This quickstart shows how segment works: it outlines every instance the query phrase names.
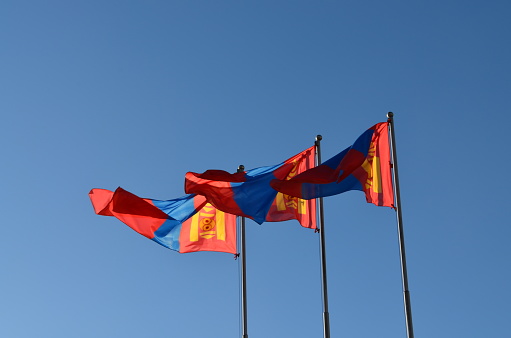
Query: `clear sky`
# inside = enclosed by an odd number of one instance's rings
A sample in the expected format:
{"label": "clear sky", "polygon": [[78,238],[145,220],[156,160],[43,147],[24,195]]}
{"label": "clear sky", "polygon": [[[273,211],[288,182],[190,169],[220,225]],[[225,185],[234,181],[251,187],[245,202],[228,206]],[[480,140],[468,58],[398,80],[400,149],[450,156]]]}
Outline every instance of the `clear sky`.
{"label": "clear sky", "polygon": [[[249,168],[276,164],[312,145],[316,134],[323,134],[322,155],[325,160],[351,144],[362,132],[394,111],[413,319],[416,337],[462,338],[502,337],[509,333],[511,234],[507,198],[511,185],[508,177],[511,80],[511,30],[509,1],[239,1],[56,1],[4,0],[0,2],[0,140],[1,144],[0,263],[0,336],[12,338],[55,337],[149,337],[208,338],[240,337],[239,264],[231,254],[205,252],[180,255],[144,238],[113,218],[94,215],[88,196],[90,188],[123,188],[145,198],[170,199],[182,196],[185,172],[221,169],[234,172],[240,163]],[[361,191],[325,198],[326,242],[332,337],[406,337],[395,213],[366,203]],[[294,221],[258,224],[247,220],[248,333],[250,338],[323,337],[318,235]]]}

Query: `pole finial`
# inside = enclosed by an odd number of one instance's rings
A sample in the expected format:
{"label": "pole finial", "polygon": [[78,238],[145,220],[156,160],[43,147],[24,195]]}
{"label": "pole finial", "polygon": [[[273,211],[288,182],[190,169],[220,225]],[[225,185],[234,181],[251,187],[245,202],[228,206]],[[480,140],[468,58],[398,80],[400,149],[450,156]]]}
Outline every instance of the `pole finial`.
{"label": "pole finial", "polygon": [[316,141],[321,141],[322,139],[322,135],[317,135],[316,137]]}
{"label": "pole finial", "polygon": [[394,115],[393,112],[388,112],[387,115],[388,118],[393,118]]}
{"label": "pole finial", "polygon": [[238,168],[238,172],[243,172],[245,168],[244,165],[239,165]]}

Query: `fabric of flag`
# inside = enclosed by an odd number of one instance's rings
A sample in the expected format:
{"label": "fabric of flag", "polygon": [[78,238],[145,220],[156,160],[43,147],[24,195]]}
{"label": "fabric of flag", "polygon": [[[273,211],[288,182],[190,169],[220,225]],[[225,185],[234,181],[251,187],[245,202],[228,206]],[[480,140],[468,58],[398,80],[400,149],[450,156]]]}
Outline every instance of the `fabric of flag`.
{"label": "fabric of flag", "polygon": [[[276,222],[296,219],[302,226],[307,228],[316,229],[316,200],[314,199],[307,200],[291,196],[278,192],[267,214],[266,219],[267,222]],[[311,151],[306,151],[306,157],[300,161],[296,160],[293,162],[294,166],[284,180],[288,180],[305,171],[314,167],[315,165],[315,147],[310,147]]]}
{"label": "fabric of flag", "polygon": [[287,195],[305,199],[311,199],[339,194],[351,190],[360,190],[365,192],[367,202],[380,206],[394,207],[394,196],[391,173],[390,149],[388,135],[388,122],[377,124],[367,130],[356,140],[354,144],[315,168],[310,169],[288,180],[276,179],[270,183],[274,189]]}
{"label": "fabric of flag", "polygon": [[199,211],[190,218],[183,222],[181,231],[180,242],[180,253],[200,251],[215,251],[226,252],[236,254],[237,252],[236,241],[236,216],[219,210],[207,202]]}
{"label": "fabric of flag", "polygon": [[[203,196],[189,195],[167,201],[141,198],[119,187],[114,192],[103,189],[92,189],[89,194],[94,209],[96,214],[115,217],[142,235],[168,248],[182,253],[197,251],[216,251],[236,253],[236,227],[235,216],[219,214],[209,208],[206,200]],[[202,219],[195,223],[192,217],[205,211],[208,215],[201,215]],[[205,230],[209,234],[204,234]]]}
{"label": "fabric of flag", "polygon": [[201,174],[188,172],[185,177],[185,193],[196,194],[205,196],[208,202],[217,208],[227,213],[250,218],[260,224],[266,221],[280,221],[296,219],[305,227],[316,228],[316,207],[315,202],[303,202],[298,199],[280,194],[271,187],[269,183],[274,179],[286,180],[309,168],[314,167],[314,147],[310,147],[302,152],[277,165],[262,167],[243,172],[231,174],[221,170],[209,170]]}

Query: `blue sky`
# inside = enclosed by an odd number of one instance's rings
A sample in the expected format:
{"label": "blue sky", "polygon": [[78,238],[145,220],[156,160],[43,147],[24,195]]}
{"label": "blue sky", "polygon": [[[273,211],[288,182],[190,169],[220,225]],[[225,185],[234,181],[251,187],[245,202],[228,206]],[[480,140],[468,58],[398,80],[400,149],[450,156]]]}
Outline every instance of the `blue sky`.
{"label": "blue sky", "polygon": [[[506,198],[511,185],[504,172],[510,167],[508,134],[511,90],[510,5],[507,1],[98,1],[4,1],[0,3],[1,179],[0,228],[0,337],[240,337],[239,264],[230,254],[203,252],[182,255],[162,247],[130,230],[116,219],[94,215],[87,194],[91,188],[115,189],[118,185],[144,198],[172,199],[183,195],[184,173],[212,169],[235,171],[239,163],[248,168],[277,164],[313,144],[316,134],[323,134],[322,151],[325,160],[348,146],[368,127],[385,120],[387,111],[395,112],[396,131],[412,311],[416,337],[503,337],[509,326],[511,236]],[[332,337],[405,337],[405,332],[395,212],[367,204],[361,192],[350,192],[325,199],[330,316]],[[292,221],[259,225],[247,220],[248,333],[250,337],[323,337],[318,235]]]}

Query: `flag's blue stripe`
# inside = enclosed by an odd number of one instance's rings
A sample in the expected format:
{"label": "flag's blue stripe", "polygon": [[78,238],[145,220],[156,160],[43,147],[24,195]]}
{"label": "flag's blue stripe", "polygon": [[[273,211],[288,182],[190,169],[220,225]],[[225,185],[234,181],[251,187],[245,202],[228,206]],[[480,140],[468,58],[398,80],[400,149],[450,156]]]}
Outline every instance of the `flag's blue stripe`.
{"label": "flag's blue stripe", "polygon": [[187,195],[180,198],[165,201],[157,200],[152,200],[155,206],[164,212],[169,216],[169,219],[162,224],[155,232],[152,240],[168,248],[179,252],[180,248],[180,244],[179,240],[182,224],[185,220],[192,216],[196,211],[194,203],[194,195]]}
{"label": "flag's blue stripe", "polygon": [[246,182],[238,183],[231,183],[231,186],[234,193],[234,199],[243,213],[247,215],[251,215],[253,220],[260,224],[264,222],[268,213],[272,203],[276,196],[277,192],[269,185],[270,181],[276,178],[274,175],[274,171],[282,166],[285,163],[281,163],[273,166],[260,167],[247,171],[246,176]]}
{"label": "flag's blue stripe", "polygon": [[182,226],[182,222],[174,220],[167,220],[155,233],[155,237],[152,238],[152,240],[168,248],[180,252],[180,244],[179,239]]}
{"label": "flag's blue stripe", "polygon": [[358,190],[363,191],[362,185],[360,181],[352,175],[350,175],[339,183],[334,182],[326,184],[318,184],[302,183],[302,198],[307,199],[315,198],[318,196],[325,197],[334,195],[338,194],[352,190]]}

